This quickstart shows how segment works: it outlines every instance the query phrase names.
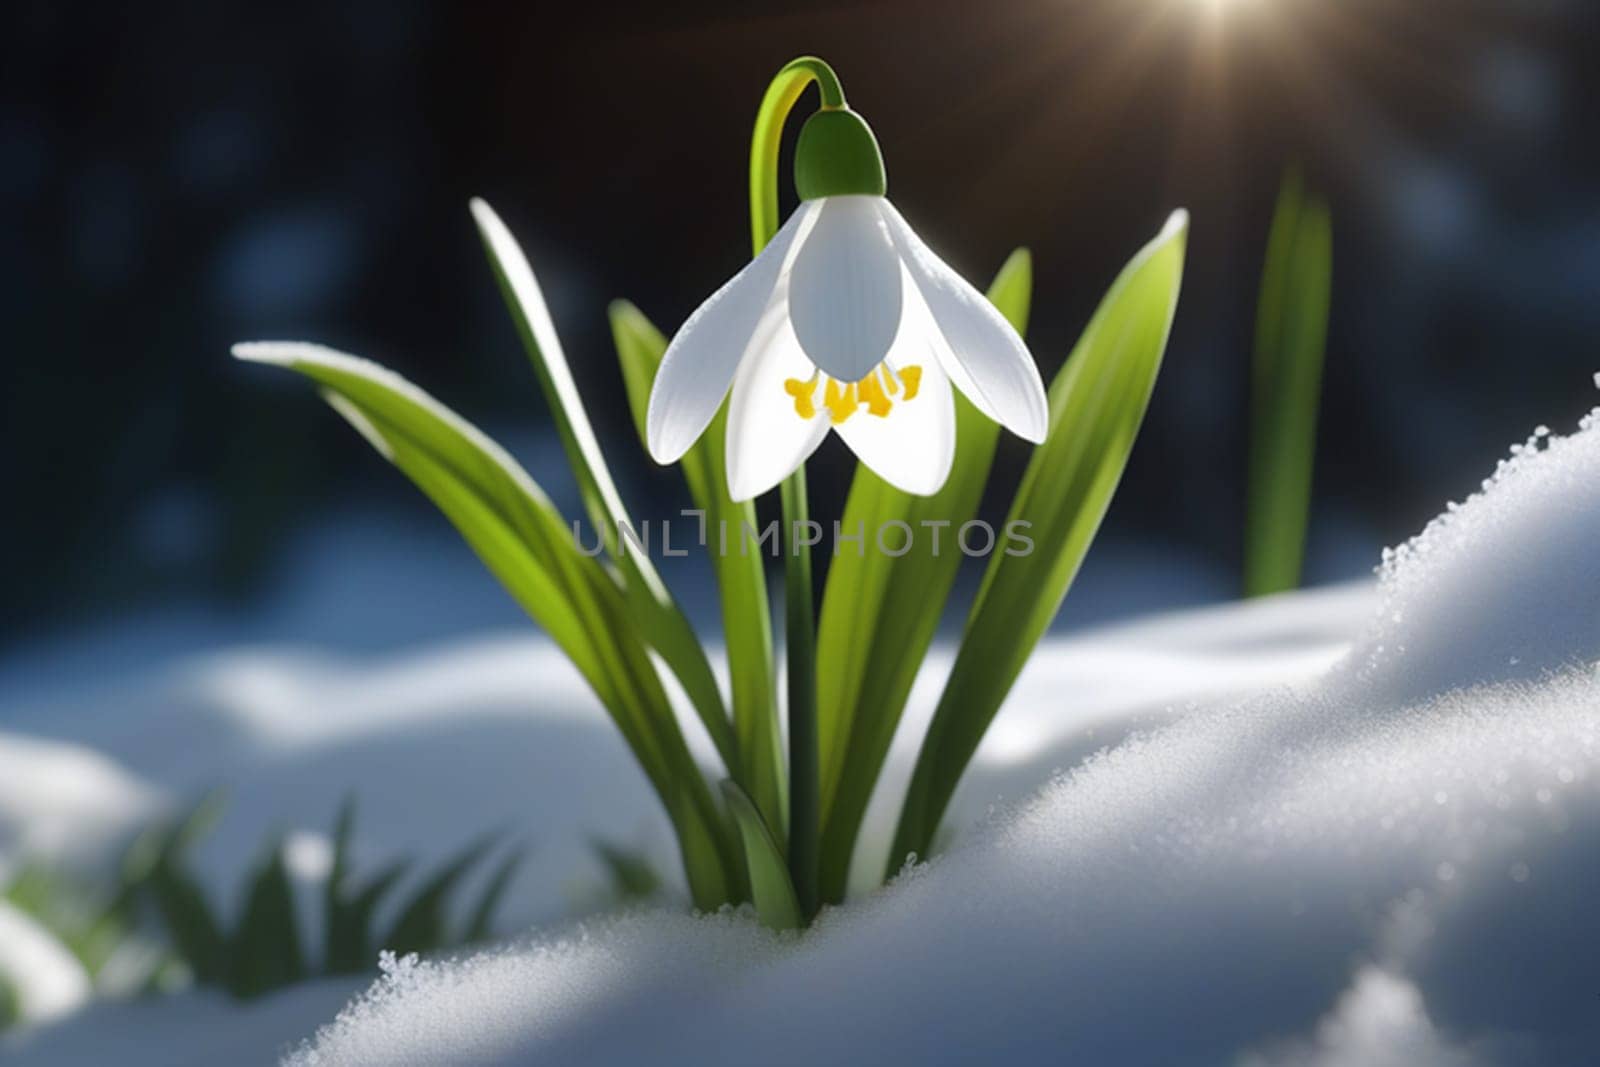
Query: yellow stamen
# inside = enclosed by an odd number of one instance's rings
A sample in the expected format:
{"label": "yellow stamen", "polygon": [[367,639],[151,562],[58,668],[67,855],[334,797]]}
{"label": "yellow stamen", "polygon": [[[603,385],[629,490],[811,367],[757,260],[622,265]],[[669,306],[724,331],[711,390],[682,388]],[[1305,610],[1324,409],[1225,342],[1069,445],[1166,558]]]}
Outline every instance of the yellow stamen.
{"label": "yellow stamen", "polygon": [[896,402],[890,398],[903,391],[900,401],[908,401],[917,397],[922,371],[920,366],[912,365],[893,370],[886,364],[880,364],[872,373],[858,383],[842,383],[817,372],[807,379],[788,378],[783,381],[784,391],[793,398],[796,415],[806,421],[818,415],[815,393],[819,378],[824,382],[822,405],[828,410],[832,425],[844,424],[863,404],[873,416],[888,417]]}
{"label": "yellow stamen", "polygon": [[814,417],[816,413],[813,396],[820,372],[816,372],[808,379],[803,381],[795,378],[785,379],[784,390],[794,398],[795,413],[802,419],[808,420]]}
{"label": "yellow stamen", "polygon": [[866,403],[869,414],[880,417],[887,417],[893,405],[885,394],[879,371],[875,371],[859,383],[859,392],[862,402]]}
{"label": "yellow stamen", "polygon": [[857,387],[855,383],[841,384],[830,378],[826,383],[824,404],[829,408],[832,424],[837,425],[844,423],[858,408]]}

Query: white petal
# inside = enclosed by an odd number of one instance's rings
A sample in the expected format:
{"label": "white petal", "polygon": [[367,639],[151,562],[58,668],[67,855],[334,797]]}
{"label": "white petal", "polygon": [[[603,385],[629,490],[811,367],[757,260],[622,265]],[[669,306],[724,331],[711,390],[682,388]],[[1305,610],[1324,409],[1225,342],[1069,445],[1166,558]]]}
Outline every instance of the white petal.
{"label": "white petal", "polygon": [[786,296],[781,285],[778,295],[763,317],[748,358],[739,368],[732,385],[725,451],[730,496],[736,501],[748,500],[772,488],[788,476],[814,451],[829,429],[829,418],[821,406],[822,385],[817,383],[818,414],[803,420],[796,412],[793,398],[783,387],[787,379],[809,380],[817,370],[801,349],[790,324]]}
{"label": "white petal", "polygon": [[902,308],[902,283],[897,254],[879,209],[882,197],[852,195],[822,198],[817,222],[797,252],[790,280],[790,314],[796,336],[808,357],[828,375],[845,382],[860,380],[884,359],[899,330]]}
{"label": "white petal", "polygon": [[921,365],[922,373],[917,397],[907,401],[902,396],[892,397],[893,407],[886,416],[875,416],[864,408],[834,428],[862,462],[887,482],[902,491],[918,495],[931,495],[943,487],[951,469],[956,442],[954,408],[950,382],[922,338],[902,333],[887,361],[893,371],[907,364]]}
{"label": "white petal", "polygon": [[883,199],[880,209],[897,247],[948,348],[941,348],[951,380],[983,413],[1029,441],[1042,442],[1048,430],[1048,402],[1036,364],[1021,337],[985,297],[927,248],[891,203]]}
{"label": "white petal", "polygon": [[806,202],[794,213],[760,255],[711,296],[686,321],[668,345],[653,385],[647,415],[647,437],[650,454],[660,464],[676,462],[699,438],[716,413],[762,317],[799,241],[817,213],[818,202]]}

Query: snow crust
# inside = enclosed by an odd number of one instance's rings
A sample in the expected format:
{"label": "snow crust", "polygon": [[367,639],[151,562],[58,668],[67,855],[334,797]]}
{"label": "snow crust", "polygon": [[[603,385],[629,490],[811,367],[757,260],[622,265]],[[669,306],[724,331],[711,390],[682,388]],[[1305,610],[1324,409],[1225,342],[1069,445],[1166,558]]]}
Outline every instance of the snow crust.
{"label": "snow crust", "polygon": [[[1600,435],[1591,416],[1579,434],[1520,449],[1476,495],[1385,559],[1375,620],[1347,658],[1316,681],[1187,706],[1135,726],[941,857],[878,894],[830,914],[804,939],[773,939],[746,915],[693,919],[661,912],[577,929],[462,962],[398,967],[290,1059],[290,1064],[455,1063],[954,1063],[1003,1060],[1100,1063],[1449,1064],[1586,1062],[1600,1038],[1600,959],[1593,891],[1600,882],[1600,628]],[[1071,720],[1076,694],[1066,685],[1038,711]]]}

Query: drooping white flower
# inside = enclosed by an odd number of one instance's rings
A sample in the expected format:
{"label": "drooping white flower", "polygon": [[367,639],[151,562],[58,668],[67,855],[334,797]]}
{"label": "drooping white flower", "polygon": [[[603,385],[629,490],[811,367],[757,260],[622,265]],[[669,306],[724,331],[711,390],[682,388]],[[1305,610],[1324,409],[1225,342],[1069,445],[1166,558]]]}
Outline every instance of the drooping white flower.
{"label": "drooping white flower", "polygon": [[882,479],[907,492],[926,496],[940,490],[950,472],[955,446],[954,386],[988,417],[1036,444],[1047,434],[1048,406],[1039,373],[1021,337],[985,297],[928,249],[886,197],[876,142],[860,117],[845,109],[824,109],[808,120],[796,151],[796,184],[803,202],[759,255],[695,311],[673,338],[660,365],[647,412],[648,448],[660,464],[676,462],[703,433],[730,391],[725,454],[730,494],[738,501],[773,488],[804,462],[832,428]]}

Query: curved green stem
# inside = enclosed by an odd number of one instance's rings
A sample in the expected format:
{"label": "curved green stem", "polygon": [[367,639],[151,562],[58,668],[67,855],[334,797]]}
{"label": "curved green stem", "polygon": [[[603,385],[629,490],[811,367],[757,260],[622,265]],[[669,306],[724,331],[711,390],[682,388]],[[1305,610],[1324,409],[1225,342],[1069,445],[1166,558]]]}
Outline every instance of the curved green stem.
{"label": "curved green stem", "polygon": [[818,85],[823,109],[838,109],[846,106],[843,90],[832,68],[820,58],[806,56],[790,61],[772,79],[761,103],[752,137],[749,174],[749,198],[753,253],[758,255],[779,229],[778,184],[778,161],[783,127],[789,113],[802,94],[814,82]]}
{"label": "curved green stem", "polygon": [[[809,546],[797,534],[809,521],[809,509],[803,464],[780,488],[785,542],[785,581],[788,719],[789,723],[789,803],[788,864],[802,915],[807,922],[817,911],[820,802],[816,701],[814,591]],[[749,179],[750,212],[753,252],[758,255],[778,231],[778,167],[783,123],[806,87],[816,82],[824,110],[845,107],[843,90],[831,67],[821,59],[807,56],[790,61],[772,80],[761,103],[752,137]]]}

